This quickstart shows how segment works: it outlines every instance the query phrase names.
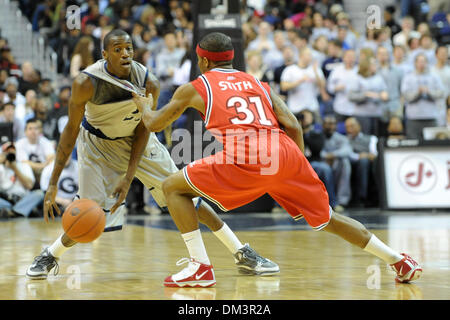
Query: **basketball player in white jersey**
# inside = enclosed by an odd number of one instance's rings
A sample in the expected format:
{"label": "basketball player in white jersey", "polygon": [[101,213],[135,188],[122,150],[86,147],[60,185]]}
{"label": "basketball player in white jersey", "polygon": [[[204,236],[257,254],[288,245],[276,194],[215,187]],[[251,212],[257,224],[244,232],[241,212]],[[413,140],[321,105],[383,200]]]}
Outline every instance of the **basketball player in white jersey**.
{"label": "basketball player in white jersey", "polygon": [[[165,198],[161,189],[164,179],[178,170],[165,147],[158,141],[155,135],[146,129],[141,120],[142,115],[134,103],[132,93],[140,95],[152,94],[155,107],[159,94],[159,84],[156,78],[142,65],[132,60],[133,56],[132,38],[125,32],[116,28],[104,37],[103,59],[86,68],[74,79],[69,106],[69,120],[61,136],[51,177],[44,201],[44,218],[48,223],[48,214],[54,219],[54,210],[60,213],[55,201],[58,180],[78,137],[79,192],[77,197],[95,200],[104,209],[106,216],[105,231],[121,230],[124,222],[124,201],[132,180],[136,176],[152,194],[160,206],[166,206]],[[251,274],[271,274],[279,272],[278,265],[260,256],[247,244],[243,245],[227,225],[223,222],[206,202],[198,198],[192,200],[196,205],[200,222],[206,224],[231,252],[240,272]],[[76,243],[63,233],[51,246],[44,249],[27,270],[27,276],[32,279],[46,279],[49,271],[56,267],[60,256]]]}

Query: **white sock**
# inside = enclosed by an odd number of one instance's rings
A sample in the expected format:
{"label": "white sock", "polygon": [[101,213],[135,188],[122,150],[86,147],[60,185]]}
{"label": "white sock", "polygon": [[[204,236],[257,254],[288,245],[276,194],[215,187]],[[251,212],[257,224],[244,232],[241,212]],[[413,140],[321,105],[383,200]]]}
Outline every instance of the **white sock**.
{"label": "white sock", "polygon": [[212,233],[229,249],[229,251],[233,254],[235,254],[239,249],[243,247],[242,243],[239,240],[233,232],[228,226],[225,222],[223,226],[223,227],[217,231]]}
{"label": "white sock", "polygon": [[404,257],[389,247],[380,240],[373,234],[372,235],[364,250],[378,257],[383,260],[387,263],[389,264],[393,264],[403,259]]}
{"label": "white sock", "polygon": [[201,234],[200,229],[198,229],[191,232],[180,234],[183,238],[189,253],[192,258],[197,261],[205,264],[210,265],[210,261],[207,254],[202,238]]}
{"label": "white sock", "polygon": [[61,235],[48,249],[51,254],[56,258],[60,258],[64,252],[65,252],[72,247],[67,247],[63,245],[62,240],[63,235]]}

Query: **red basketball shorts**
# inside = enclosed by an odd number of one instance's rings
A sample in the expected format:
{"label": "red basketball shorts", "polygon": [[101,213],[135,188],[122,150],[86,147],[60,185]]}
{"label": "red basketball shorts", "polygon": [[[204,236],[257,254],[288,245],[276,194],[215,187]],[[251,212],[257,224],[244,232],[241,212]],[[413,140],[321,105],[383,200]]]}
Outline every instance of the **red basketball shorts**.
{"label": "red basketball shorts", "polygon": [[191,187],[205,198],[211,201],[224,211],[231,210],[249,203],[267,193],[291,215],[293,219],[298,220],[304,218],[313,229],[320,230],[327,225],[331,217],[331,210],[328,195],[325,187],[297,145],[288,136],[281,134],[279,143],[277,165],[271,164],[274,169],[268,175],[268,165],[254,164],[244,164],[222,163],[216,160],[223,157],[222,152],[193,162],[183,168],[183,173],[186,180]]}

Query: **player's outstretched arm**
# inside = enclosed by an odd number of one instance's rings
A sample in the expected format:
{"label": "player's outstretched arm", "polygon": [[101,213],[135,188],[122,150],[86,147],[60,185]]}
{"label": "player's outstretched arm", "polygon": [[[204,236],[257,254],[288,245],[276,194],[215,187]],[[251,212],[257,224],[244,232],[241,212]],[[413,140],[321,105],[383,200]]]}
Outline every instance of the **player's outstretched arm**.
{"label": "player's outstretched arm", "polygon": [[[141,121],[136,128],[134,134],[131,151],[126,177],[131,180],[133,179],[144,150],[147,144],[150,132],[151,131],[147,130],[142,121]],[[160,91],[160,87],[159,82],[153,74],[149,73],[148,78],[146,85],[146,95],[152,98],[152,105],[151,109],[154,110],[156,109],[157,102],[159,98]]]}
{"label": "player's outstretched arm", "polygon": [[303,153],[304,151],[304,144],[302,128],[301,127],[293,113],[291,112],[285,103],[278,95],[271,91],[271,98],[273,103],[273,107],[277,118],[279,122],[283,127],[286,133],[298,146]]}
{"label": "player's outstretched arm", "polygon": [[[117,184],[113,192],[112,196],[117,199],[115,203],[111,208],[111,213],[114,213],[117,209],[124,201],[137,170],[138,165],[140,161],[145,148],[148,142],[150,132],[144,125],[142,121],[141,121],[136,128],[134,133],[129,161],[126,174]],[[146,85],[146,94],[153,99],[152,109],[156,108],[156,106],[159,96],[160,90],[159,81],[150,73],[149,73]]]}
{"label": "player's outstretched arm", "polygon": [[54,165],[48,188],[44,200],[44,217],[45,221],[48,221],[48,214],[54,219],[53,208],[60,214],[60,213],[55,201],[57,190],[57,183],[61,173],[69,156],[71,156],[79,131],[80,125],[84,115],[85,107],[86,102],[92,97],[93,91],[93,86],[91,81],[87,75],[82,73],[76,77],[72,85],[72,93],[69,101],[68,122],[62,133],[57,147]]}
{"label": "player's outstretched arm", "polygon": [[170,102],[157,111],[152,111],[151,106],[152,102],[150,97],[142,97],[135,95],[134,98],[136,104],[143,113],[142,121],[147,129],[153,132],[158,132],[162,130],[179,118],[188,107],[192,107],[203,113],[205,108],[204,103],[202,99],[190,82],[179,87],[175,92]]}

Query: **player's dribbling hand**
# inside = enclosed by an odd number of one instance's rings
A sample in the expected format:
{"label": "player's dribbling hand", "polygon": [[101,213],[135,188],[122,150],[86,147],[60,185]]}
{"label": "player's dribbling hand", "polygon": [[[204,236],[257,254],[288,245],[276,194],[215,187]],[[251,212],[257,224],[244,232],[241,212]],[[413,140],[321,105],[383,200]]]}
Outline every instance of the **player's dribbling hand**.
{"label": "player's dribbling hand", "polygon": [[117,209],[125,200],[127,194],[131,184],[132,180],[129,179],[125,177],[125,178],[121,179],[114,190],[111,196],[112,197],[117,199],[116,203],[111,207],[111,214],[113,214]]}
{"label": "player's dribbling hand", "polygon": [[56,198],[57,190],[58,190],[56,186],[49,186],[45,194],[44,201],[44,206],[43,211],[44,219],[48,224],[48,217],[49,213],[53,221],[54,219],[54,214],[53,210],[54,210],[59,214],[57,215],[61,215],[60,209],[56,203],[55,198]]}
{"label": "player's dribbling hand", "polygon": [[153,106],[153,98],[151,93],[149,93],[146,97],[139,95],[134,92],[132,92],[133,100],[136,105],[138,109],[141,113],[146,109],[149,108],[147,109],[151,110]]}

